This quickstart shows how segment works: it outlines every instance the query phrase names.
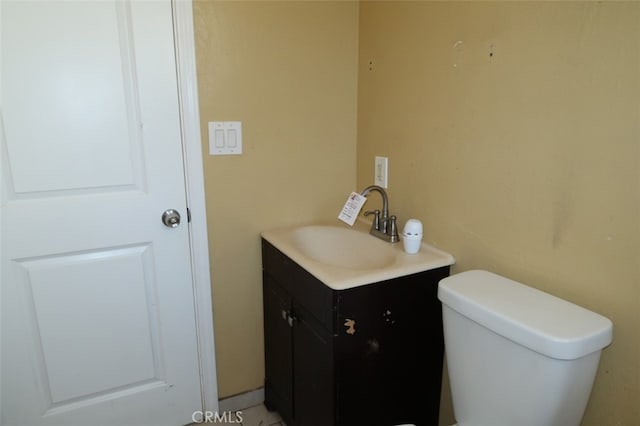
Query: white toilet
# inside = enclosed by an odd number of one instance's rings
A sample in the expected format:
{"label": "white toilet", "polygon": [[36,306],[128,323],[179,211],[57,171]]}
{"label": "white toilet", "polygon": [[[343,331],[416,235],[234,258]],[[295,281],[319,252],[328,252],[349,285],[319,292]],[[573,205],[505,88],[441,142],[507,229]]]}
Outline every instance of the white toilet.
{"label": "white toilet", "polygon": [[486,271],[474,270],[451,276],[440,281],[437,294],[443,305],[443,319],[446,354],[455,416],[458,426],[508,426],[579,425],[588,401],[602,350],[612,341],[612,322],[607,318],[554,296]]}

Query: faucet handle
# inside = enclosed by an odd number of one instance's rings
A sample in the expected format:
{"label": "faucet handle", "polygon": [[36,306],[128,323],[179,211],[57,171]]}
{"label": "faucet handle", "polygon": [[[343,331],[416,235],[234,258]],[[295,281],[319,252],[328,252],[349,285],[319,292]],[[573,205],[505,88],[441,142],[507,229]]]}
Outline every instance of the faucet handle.
{"label": "faucet handle", "polygon": [[389,219],[389,232],[387,233],[390,237],[390,242],[395,242],[399,241],[399,237],[397,229],[397,218],[395,215],[391,215]]}
{"label": "faucet handle", "polygon": [[371,211],[366,211],[364,212],[364,216],[368,216],[372,214],[374,215],[374,218],[372,224],[372,229],[379,230],[380,230],[380,210],[375,209],[377,210]]}

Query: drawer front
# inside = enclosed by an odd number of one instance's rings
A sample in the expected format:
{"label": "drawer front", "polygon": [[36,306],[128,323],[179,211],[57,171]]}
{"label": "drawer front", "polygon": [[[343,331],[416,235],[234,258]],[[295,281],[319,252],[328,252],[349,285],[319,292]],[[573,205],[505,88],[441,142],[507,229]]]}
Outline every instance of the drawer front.
{"label": "drawer front", "polygon": [[333,315],[335,308],[333,301],[333,290],[328,287],[280,251],[267,241],[262,239],[263,270],[290,294],[293,299],[315,317],[322,326],[331,331],[333,327]]}

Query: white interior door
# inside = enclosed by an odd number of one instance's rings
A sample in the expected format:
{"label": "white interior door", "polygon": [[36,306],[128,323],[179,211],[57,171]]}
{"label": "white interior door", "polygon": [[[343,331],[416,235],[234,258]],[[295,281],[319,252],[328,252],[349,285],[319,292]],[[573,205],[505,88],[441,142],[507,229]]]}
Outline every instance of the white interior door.
{"label": "white interior door", "polygon": [[[0,1],[1,30],[1,82],[0,91],[2,159],[2,246],[1,425],[178,425],[190,422],[193,411],[202,409],[190,259],[171,8],[170,1]],[[174,228],[163,225],[160,217],[166,209],[176,209],[182,214],[182,224]]]}

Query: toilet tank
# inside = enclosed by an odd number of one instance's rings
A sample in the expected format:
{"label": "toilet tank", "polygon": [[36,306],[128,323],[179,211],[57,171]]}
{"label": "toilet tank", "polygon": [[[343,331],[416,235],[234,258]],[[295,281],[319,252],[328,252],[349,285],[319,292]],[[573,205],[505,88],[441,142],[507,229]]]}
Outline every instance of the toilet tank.
{"label": "toilet tank", "polygon": [[443,321],[446,353],[455,415],[459,426],[470,425],[536,425],[579,425],[587,404],[597,369],[601,350],[612,341],[612,323],[607,318],[554,296],[486,271],[474,270],[451,276],[439,282],[438,296],[443,305]]}

